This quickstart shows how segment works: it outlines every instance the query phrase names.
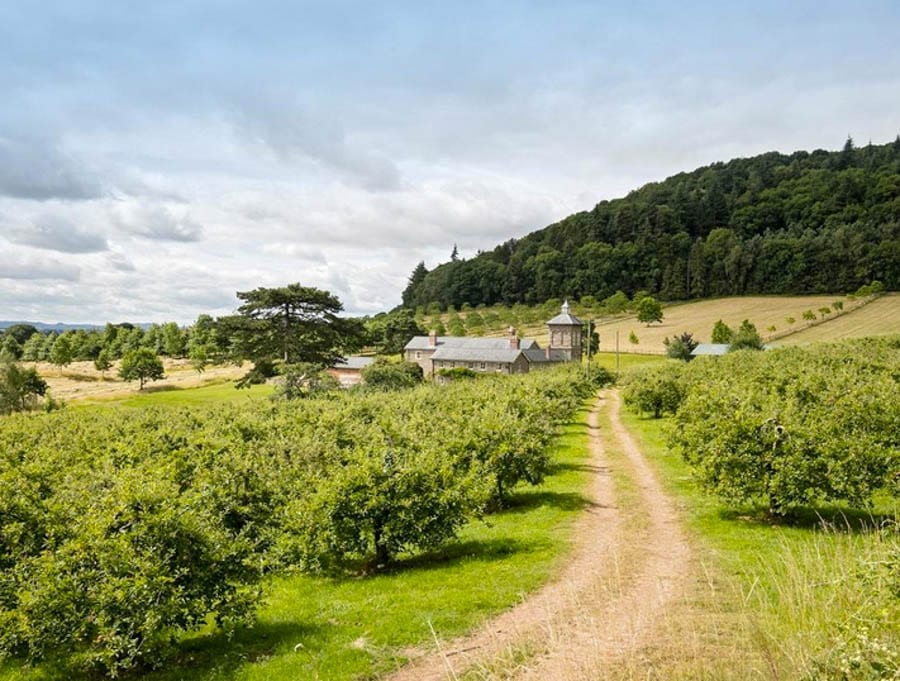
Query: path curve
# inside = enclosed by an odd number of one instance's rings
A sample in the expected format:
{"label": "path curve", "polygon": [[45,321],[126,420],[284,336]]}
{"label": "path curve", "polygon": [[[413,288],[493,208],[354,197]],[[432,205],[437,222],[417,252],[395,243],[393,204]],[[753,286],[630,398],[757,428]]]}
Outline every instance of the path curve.
{"label": "path curve", "polygon": [[[587,492],[591,503],[574,530],[574,553],[558,578],[518,605],[483,624],[474,634],[438,644],[439,648],[412,658],[411,662],[387,677],[387,681],[440,681],[454,679],[469,668],[487,668],[492,661],[515,650],[528,649],[537,652],[511,677],[523,681],[597,679],[604,666],[616,661],[645,641],[657,616],[685,586],[690,570],[690,550],[677,520],[674,507],[619,418],[621,403],[617,390],[609,390],[600,396],[589,415],[590,468],[595,474]],[[608,457],[598,431],[599,409],[608,408],[616,447],[638,489],[641,507],[647,514],[646,528],[636,536],[622,531],[628,520],[616,503]]]}

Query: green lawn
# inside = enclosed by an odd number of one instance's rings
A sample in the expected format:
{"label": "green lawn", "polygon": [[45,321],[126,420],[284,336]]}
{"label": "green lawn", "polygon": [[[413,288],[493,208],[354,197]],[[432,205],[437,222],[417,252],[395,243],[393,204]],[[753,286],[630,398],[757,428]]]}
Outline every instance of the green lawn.
{"label": "green lawn", "polygon": [[799,515],[791,525],[773,525],[760,509],[730,510],[698,489],[685,462],[664,450],[666,420],[656,421],[624,412],[623,419],[659,472],[667,488],[679,502],[687,528],[698,550],[701,563],[695,592],[672,614],[656,649],[620,669],[619,678],[632,678],[639,669],[641,678],[691,679],[696,678],[869,679],[900,678],[900,667],[900,609],[900,541],[897,534],[898,500],[882,496],[869,513],[831,507]]}
{"label": "green lawn", "polygon": [[72,407],[103,405],[113,406],[142,407],[168,404],[173,405],[187,406],[217,402],[236,402],[267,397],[273,392],[273,385],[255,385],[239,390],[234,387],[234,382],[229,381],[196,387],[186,388],[168,387],[155,389],[152,385],[126,396],[118,396],[113,398],[91,399],[87,398],[72,403]]}
{"label": "green lawn", "polygon": [[[524,487],[514,496],[510,509],[464,528],[458,540],[435,554],[403,558],[392,572],[372,577],[331,579],[297,575],[279,576],[265,586],[265,603],[253,628],[239,631],[230,639],[212,632],[183,641],[165,669],[140,677],[157,681],[241,679],[273,680],[324,679],[331,681],[371,678],[402,663],[407,647],[432,644],[432,630],[441,638],[462,634],[490,616],[519,602],[523,594],[535,589],[552,577],[570,545],[571,527],[586,499],[581,495],[589,477],[581,465],[587,457],[587,411],[581,411],[575,424],[568,426],[555,447],[556,471],[539,488]],[[46,667],[22,670],[8,663],[0,669],[1,681],[53,681],[74,676]],[[171,396],[175,392],[150,394],[134,399],[151,400]],[[199,390],[232,389],[215,386]]]}

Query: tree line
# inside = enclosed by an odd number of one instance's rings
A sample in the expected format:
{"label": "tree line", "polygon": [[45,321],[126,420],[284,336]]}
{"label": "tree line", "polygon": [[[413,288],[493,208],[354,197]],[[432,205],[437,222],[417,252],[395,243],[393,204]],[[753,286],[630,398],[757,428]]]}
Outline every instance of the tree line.
{"label": "tree line", "polygon": [[559,296],[606,298],[621,290],[630,296],[642,290],[664,301],[747,294],[804,294],[852,291],[872,280],[881,281],[888,290],[900,289],[900,135],[893,143],[856,147],[849,138],[841,151],[799,151],[789,155],[775,152],[718,163],[641,187],[622,198],[598,203],[592,210],[577,213],[520,239],[512,239],[470,259],[453,258],[429,271],[422,262],[415,266],[403,294],[403,305],[410,308],[432,304],[447,306],[537,303]]}

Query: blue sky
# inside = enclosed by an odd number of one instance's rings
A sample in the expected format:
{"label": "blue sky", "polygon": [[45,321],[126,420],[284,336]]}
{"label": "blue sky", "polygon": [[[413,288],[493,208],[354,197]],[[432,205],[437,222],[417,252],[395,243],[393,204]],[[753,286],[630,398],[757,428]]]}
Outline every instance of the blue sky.
{"label": "blue sky", "polygon": [[333,290],[352,313],[372,313],[395,306],[410,270],[421,259],[430,267],[447,258],[455,242],[465,257],[651,181],[710,162],[769,151],[840,147],[849,133],[858,143],[891,141],[900,130],[900,2],[621,3],[579,2],[327,2],[6,2],[0,9],[0,318],[79,322],[179,320],[188,323],[200,313],[226,314],[235,308],[234,291],[297,282]]}

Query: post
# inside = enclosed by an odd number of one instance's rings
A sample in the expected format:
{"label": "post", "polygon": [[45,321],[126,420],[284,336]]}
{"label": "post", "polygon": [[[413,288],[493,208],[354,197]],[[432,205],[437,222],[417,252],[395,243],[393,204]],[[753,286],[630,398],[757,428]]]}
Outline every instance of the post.
{"label": "post", "polygon": [[616,345],[615,343],[616,351],[615,361],[616,373],[620,372],[619,371],[619,333],[617,329],[616,334]]}

